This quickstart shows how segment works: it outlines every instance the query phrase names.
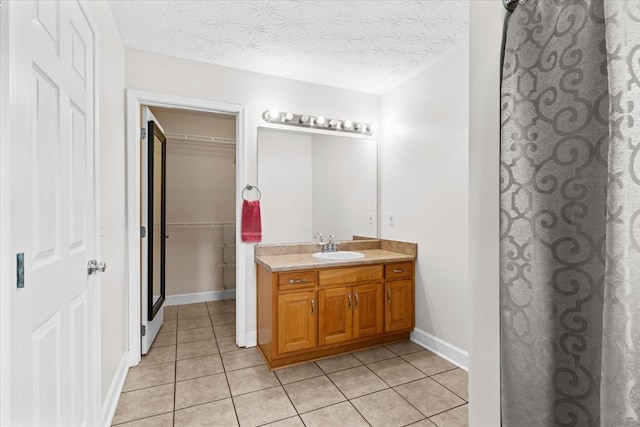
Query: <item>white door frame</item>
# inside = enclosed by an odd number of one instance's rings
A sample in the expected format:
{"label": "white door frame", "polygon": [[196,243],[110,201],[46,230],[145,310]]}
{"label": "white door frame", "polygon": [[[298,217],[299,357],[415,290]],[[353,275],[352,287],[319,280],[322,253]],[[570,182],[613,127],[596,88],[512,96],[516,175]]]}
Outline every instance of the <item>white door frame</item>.
{"label": "white door frame", "polygon": [[[140,109],[142,105],[154,107],[176,108],[190,110],[231,114],[236,116],[236,181],[237,187],[236,196],[236,224],[240,225],[241,213],[241,189],[248,180],[246,172],[247,157],[246,148],[246,107],[242,105],[176,96],[152,92],[133,90],[127,90],[126,137],[126,239],[127,281],[129,300],[128,320],[129,332],[128,364],[133,367],[139,363],[141,346],[140,311],[140,253],[141,249],[140,236],[140,128],[141,124]],[[245,244],[241,243],[239,226],[236,226],[236,345],[246,346],[246,255]]]}

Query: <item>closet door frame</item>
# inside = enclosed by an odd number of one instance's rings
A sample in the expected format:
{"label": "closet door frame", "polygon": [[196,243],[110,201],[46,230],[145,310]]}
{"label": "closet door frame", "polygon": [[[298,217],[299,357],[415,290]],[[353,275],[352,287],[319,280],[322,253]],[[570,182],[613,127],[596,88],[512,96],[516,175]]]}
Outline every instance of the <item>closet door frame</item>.
{"label": "closet door frame", "polygon": [[[140,264],[141,243],[140,234],[140,175],[141,155],[140,144],[146,142],[146,138],[141,138],[140,106],[172,108],[235,115],[236,121],[236,188],[241,189],[249,180],[246,166],[248,157],[246,143],[247,129],[246,106],[242,105],[135,90],[127,90],[127,108],[126,163],[127,172],[126,183],[126,203],[127,261],[128,313],[129,347],[127,360],[130,367],[140,363],[141,335],[140,285],[141,287]],[[236,226],[236,344],[241,347],[256,345],[255,334],[247,334],[246,317],[248,313],[246,291],[248,258],[253,255],[252,245],[241,243],[239,227]],[[236,191],[235,197],[236,215],[236,224],[240,224],[241,191]]]}

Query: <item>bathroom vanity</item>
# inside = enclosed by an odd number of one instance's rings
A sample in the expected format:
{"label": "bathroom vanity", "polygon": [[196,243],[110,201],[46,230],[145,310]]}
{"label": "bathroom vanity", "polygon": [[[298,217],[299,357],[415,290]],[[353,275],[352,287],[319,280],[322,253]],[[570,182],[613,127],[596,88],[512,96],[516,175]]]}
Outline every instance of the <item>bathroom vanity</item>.
{"label": "bathroom vanity", "polygon": [[340,250],[356,251],[364,255],[363,259],[333,260],[317,259],[311,255],[319,250],[316,244],[259,245],[254,249],[257,268],[257,300],[258,348],[271,369],[406,339],[414,326],[414,266],[417,250],[416,244],[384,240],[357,240],[341,243]]}

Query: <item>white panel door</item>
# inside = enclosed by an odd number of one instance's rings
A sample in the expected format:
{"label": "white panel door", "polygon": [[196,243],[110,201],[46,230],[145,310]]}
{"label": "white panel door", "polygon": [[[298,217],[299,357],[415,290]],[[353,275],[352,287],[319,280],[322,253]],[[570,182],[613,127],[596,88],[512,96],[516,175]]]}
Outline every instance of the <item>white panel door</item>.
{"label": "white panel door", "polygon": [[13,186],[12,238],[15,252],[23,252],[25,261],[24,288],[16,288],[13,301],[11,379],[11,425],[95,425],[97,418],[97,384],[99,372],[97,315],[99,310],[96,274],[88,275],[87,264],[97,253],[97,209],[94,122],[94,32],[77,1],[40,1],[4,2],[11,21],[10,52],[12,100],[11,124],[13,128],[12,151],[15,155],[11,165]]}

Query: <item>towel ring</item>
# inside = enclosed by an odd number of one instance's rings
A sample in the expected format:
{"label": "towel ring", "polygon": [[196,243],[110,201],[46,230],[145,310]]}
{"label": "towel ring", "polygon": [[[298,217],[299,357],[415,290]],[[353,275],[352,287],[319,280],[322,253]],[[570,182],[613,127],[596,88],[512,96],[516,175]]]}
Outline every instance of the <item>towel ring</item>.
{"label": "towel ring", "polygon": [[252,184],[247,184],[243,190],[242,193],[242,198],[245,200],[249,200],[245,198],[245,191],[254,189],[257,191],[258,195],[257,201],[261,199],[261,193],[260,189],[256,186],[250,185]]}

